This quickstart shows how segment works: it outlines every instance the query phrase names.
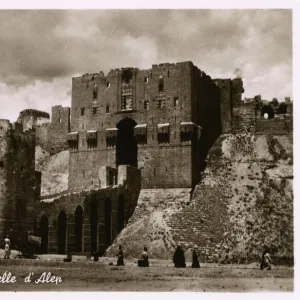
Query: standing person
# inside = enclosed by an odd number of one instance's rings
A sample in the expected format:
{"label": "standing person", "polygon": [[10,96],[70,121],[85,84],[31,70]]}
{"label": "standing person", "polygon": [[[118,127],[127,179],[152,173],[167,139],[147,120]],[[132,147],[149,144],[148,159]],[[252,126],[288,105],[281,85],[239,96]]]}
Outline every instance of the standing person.
{"label": "standing person", "polygon": [[173,256],[173,262],[175,267],[178,268],[185,268],[186,266],[184,252],[183,246],[182,244],[178,244],[178,245]]}
{"label": "standing person", "polygon": [[9,236],[8,234],[4,240],[5,244],[5,254],[4,259],[10,259],[9,254],[10,256],[10,241]]}
{"label": "standing person", "polygon": [[198,249],[197,245],[195,245],[193,250],[192,259],[192,268],[200,268],[200,264],[198,258]]}
{"label": "standing person", "polygon": [[271,263],[272,261],[270,256],[268,247],[266,247],[262,254],[261,263],[260,269],[263,270],[271,270]]}
{"label": "standing person", "polygon": [[141,267],[149,267],[148,255],[147,248],[148,247],[144,247],[144,250],[142,254],[142,259],[140,260],[138,260],[138,266]]}
{"label": "standing person", "polygon": [[119,250],[118,255],[117,266],[124,266],[125,264],[124,265],[123,252],[122,247],[123,246],[119,245]]}

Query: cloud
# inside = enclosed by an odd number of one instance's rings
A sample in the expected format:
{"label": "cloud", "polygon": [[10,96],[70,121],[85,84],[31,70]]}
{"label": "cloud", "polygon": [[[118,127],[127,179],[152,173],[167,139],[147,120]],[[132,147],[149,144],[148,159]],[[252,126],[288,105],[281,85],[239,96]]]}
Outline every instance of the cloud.
{"label": "cloud", "polygon": [[[0,51],[1,58],[0,77],[4,90],[20,102],[29,103],[25,98],[32,99],[32,105],[47,106],[56,103],[60,97],[70,91],[71,76],[102,71],[106,73],[111,69],[128,66],[143,68],[150,68],[152,64],[166,62],[192,61],[201,69],[213,77],[225,78],[243,75],[246,98],[261,93],[263,97],[272,96],[280,98],[282,94],[292,95],[292,10],[68,10],[62,11],[48,10],[36,11],[0,11],[0,40],[1,44]],[[54,94],[47,96],[47,104],[44,98],[37,101],[38,88],[54,85],[56,88],[46,90]],[[4,112],[4,104],[0,101],[0,111]],[[26,90],[34,93],[25,95]],[[59,85],[60,81],[69,83]]]}
{"label": "cloud", "polygon": [[71,80],[68,77],[63,79],[55,79],[51,82],[35,81],[34,83],[19,87],[14,87],[1,83],[0,84],[0,119],[8,119],[11,121],[16,121],[20,111],[29,108],[34,108],[42,111],[51,112],[51,107],[55,105],[61,105],[70,107],[71,102],[70,97]]}

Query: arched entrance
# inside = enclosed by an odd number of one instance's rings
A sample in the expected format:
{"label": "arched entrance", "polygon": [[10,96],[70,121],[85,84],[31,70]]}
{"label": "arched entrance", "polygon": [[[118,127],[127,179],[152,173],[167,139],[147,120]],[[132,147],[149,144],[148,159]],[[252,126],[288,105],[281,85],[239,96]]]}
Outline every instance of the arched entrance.
{"label": "arched entrance", "polygon": [[267,119],[273,119],[274,117],[274,112],[272,107],[268,105],[264,105],[261,110],[261,116],[262,116]]}
{"label": "arched entrance", "polygon": [[91,237],[91,251],[92,253],[97,251],[97,236],[98,230],[97,226],[98,222],[98,210],[97,203],[94,199],[90,204],[90,219]]}
{"label": "arched entrance", "polygon": [[119,196],[118,211],[118,232],[121,232],[124,227],[124,210],[125,204],[124,197],[122,194]]}
{"label": "arched entrance", "polygon": [[111,200],[108,198],[106,198],[105,201],[105,230],[106,244],[108,247],[111,243],[112,235],[112,207]]}
{"label": "arched entrance", "polygon": [[58,217],[57,232],[58,249],[58,253],[61,254],[65,254],[66,246],[66,238],[67,222],[67,218],[66,213],[62,210],[61,210]]}
{"label": "arched entrance", "polygon": [[81,252],[82,250],[82,237],[83,219],[83,210],[81,206],[79,206],[81,205],[77,206],[75,213],[75,246],[76,252]]}
{"label": "arched entrance", "polygon": [[137,162],[137,143],[134,134],[134,128],[137,124],[133,119],[129,118],[124,118],[118,122],[116,126],[118,130],[116,142],[116,166],[123,165],[129,165],[137,167],[138,163]]}
{"label": "arched entrance", "polygon": [[42,254],[46,254],[48,250],[48,239],[49,227],[49,223],[48,219],[44,214],[40,220],[39,225],[41,241],[41,252]]}

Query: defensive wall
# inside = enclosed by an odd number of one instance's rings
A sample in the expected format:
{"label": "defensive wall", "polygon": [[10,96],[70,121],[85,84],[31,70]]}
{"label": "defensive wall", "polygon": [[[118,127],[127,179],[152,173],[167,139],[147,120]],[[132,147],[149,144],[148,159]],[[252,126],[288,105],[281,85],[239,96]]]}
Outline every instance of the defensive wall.
{"label": "defensive wall", "polygon": [[34,131],[30,130],[23,132],[22,124],[16,123],[11,124],[8,120],[1,119],[0,122],[0,239],[3,240],[4,235],[8,233],[10,229],[21,230],[26,230],[33,226],[35,211],[35,205],[40,193],[41,173],[35,171],[35,136]]}

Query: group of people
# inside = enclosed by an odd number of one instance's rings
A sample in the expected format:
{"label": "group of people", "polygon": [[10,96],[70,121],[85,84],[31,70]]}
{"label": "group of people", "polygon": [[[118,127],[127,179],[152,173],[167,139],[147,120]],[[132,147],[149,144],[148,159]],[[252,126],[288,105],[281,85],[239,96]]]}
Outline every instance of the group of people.
{"label": "group of people", "polygon": [[[173,262],[175,267],[178,268],[185,268],[186,266],[184,252],[182,243],[181,245],[180,243],[177,247],[173,256]],[[144,247],[141,257],[142,258],[137,261],[138,267],[149,267],[148,252],[148,251],[147,247]],[[192,264],[192,268],[200,268],[200,265],[198,257],[198,248],[196,245],[193,250]],[[121,245],[119,245],[118,257],[117,262],[117,266],[125,266],[124,261],[123,250]]]}
{"label": "group of people", "polygon": [[[177,247],[173,256],[173,262],[175,267],[178,268],[185,268],[186,266],[185,258],[184,253],[183,245],[181,244],[180,243]],[[193,250],[192,257],[192,268],[200,268],[200,265],[198,257],[198,249],[197,245],[195,245]]]}
{"label": "group of people", "polygon": [[[178,245],[173,256],[173,259],[174,267],[179,268],[184,268],[186,267],[186,263],[183,246],[182,244],[178,244]],[[270,255],[268,247],[265,247],[265,248],[262,254],[260,268],[262,270],[271,270],[271,265],[272,261]],[[139,267],[149,267],[148,252],[147,247],[144,247],[141,257],[141,259],[139,259],[137,263]],[[199,258],[198,253],[198,248],[196,244],[193,249],[192,258],[192,263],[191,267],[194,268],[200,268]],[[124,262],[123,251],[122,247],[120,244],[118,255],[117,266],[125,266]]]}
{"label": "group of people", "polygon": [[[138,266],[141,267],[149,267],[148,254],[148,252],[147,247],[144,247],[143,252],[141,256],[142,256],[140,260],[138,260]],[[118,257],[117,262],[117,266],[122,266],[126,265],[124,263],[123,250],[121,245],[119,245]]]}

